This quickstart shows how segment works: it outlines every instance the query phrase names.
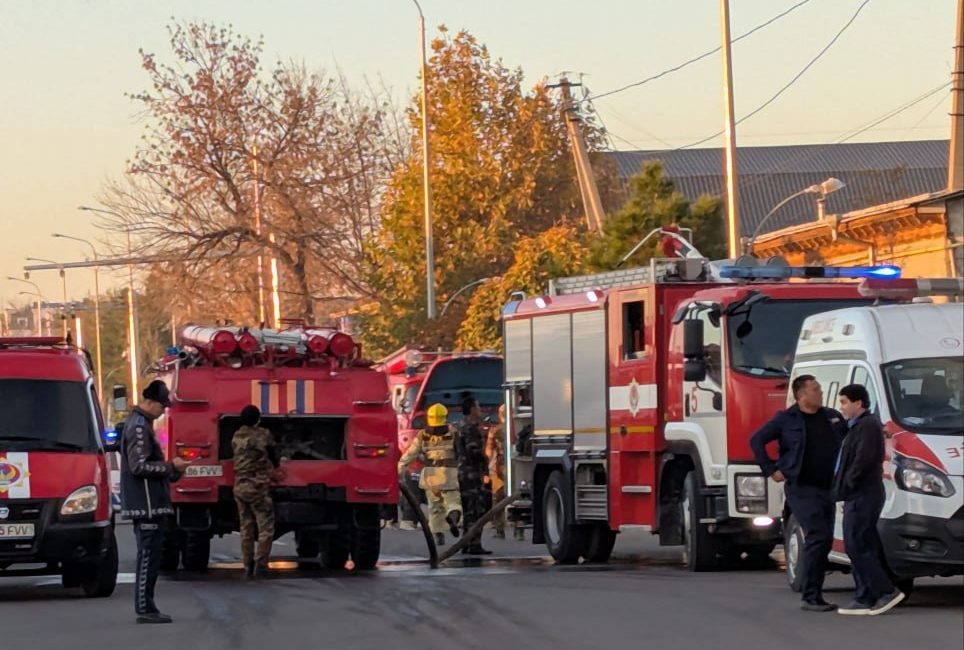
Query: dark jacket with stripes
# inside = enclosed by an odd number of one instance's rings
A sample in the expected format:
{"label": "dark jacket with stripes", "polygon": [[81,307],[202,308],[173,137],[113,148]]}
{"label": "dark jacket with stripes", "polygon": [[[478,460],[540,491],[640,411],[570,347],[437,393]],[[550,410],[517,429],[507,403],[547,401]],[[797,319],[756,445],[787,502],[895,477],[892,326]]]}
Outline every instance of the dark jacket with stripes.
{"label": "dark jacket with stripes", "polygon": [[152,519],[173,515],[174,511],[170,496],[170,482],[181,478],[171,463],[165,460],[163,452],[153,429],[153,419],[146,413],[135,406],[123,427],[121,447],[121,484],[122,518],[135,520]]}

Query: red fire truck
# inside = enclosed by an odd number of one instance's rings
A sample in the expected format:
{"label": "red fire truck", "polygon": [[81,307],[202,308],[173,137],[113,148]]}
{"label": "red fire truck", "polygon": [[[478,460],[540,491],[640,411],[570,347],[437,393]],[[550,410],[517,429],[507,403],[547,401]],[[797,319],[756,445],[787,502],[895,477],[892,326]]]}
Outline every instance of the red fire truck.
{"label": "red fire truck", "polygon": [[683,545],[690,570],[711,570],[726,556],[769,553],[781,538],[781,522],[767,513],[782,506],[782,490],[764,478],[749,449],[748,438],[772,414],[785,406],[789,373],[802,320],[813,313],[871,302],[859,294],[856,282],[814,282],[805,278],[890,277],[900,274],[894,267],[855,268],[789,267],[777,260],[764,266],[744,257],[737,266],[697,259],[654,260],[649,267],[555,280],[546,295],[511,300],[503,309],[506,402],[509,410],[506,446],[510,453],[509,484],[519,498],[508,515],[534,526],[533,542],[544,543],[558,562],[607,561],[619,531],[634,528],[658,534],[662,545]]}
{"label": "red fire truck", "polygon": [[182,329],[179,353],[165,357],[156,369],[172,390],[172,406],[167,412],[168,454],[195,461],[171,490],[176,512],[176,532],[164,550],[164,569],[173,570],[181,563],[187,570],[204,571],[208,565],[211,537],[238,530],[238,520],[233,495],[232,435],[239,427],[240,409],[252,403],[262,409],[262,425],[273,433],[285,462],[286,478],[273,486],[277,536],[294,531],[299,559],[319,556],[326,567],[340,569],[351,559],[356,569],[373,569],[378,559],[380,547],[379,505],[397,503],[396,462],[396,422],[387,387],[386,376],[361,359],[361,347],[348,335],[333,328],[314,328],[291,322],[286,330],[191,326]]}
{"label": "red fire truck", "polygon": [[0,337],[0,396],[3,406],[3,420],[0,424],[0,576],[61,574],[64,587],[81,587],[88,597],[109,597],[115,588],[118,563],[106,453],[116,448],[116,442],[107,437],[88,355],[59,337]]}

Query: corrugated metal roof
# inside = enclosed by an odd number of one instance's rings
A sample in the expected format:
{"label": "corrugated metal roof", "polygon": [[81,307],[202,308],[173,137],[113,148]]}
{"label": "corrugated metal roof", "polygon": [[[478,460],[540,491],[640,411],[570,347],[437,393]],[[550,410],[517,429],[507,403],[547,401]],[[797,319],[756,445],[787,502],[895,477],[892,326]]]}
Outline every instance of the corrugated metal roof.
{"label": "corrugated metal roof", "polygon": [[[832,176],[841,179],[847,186],[826,198],[826,212],[839,214],[924,193],[938,191],[945,187],[949,140],[922,141],[757,147],[741,147],[736,151],[742,232],[749,236],[763,217],[782,200],[808,186],[819,183]],[[609,152],[624,180],[639,172],[644,161],[661,160],[668,176],[675,182],[678,190],[691,199],[706,194],[719,197],[725,193],[723,148],[682,150]],[[815,218],[816,208],[812,197],[804,196],[786,205],[767,222],[766,232],[811,221]]]}

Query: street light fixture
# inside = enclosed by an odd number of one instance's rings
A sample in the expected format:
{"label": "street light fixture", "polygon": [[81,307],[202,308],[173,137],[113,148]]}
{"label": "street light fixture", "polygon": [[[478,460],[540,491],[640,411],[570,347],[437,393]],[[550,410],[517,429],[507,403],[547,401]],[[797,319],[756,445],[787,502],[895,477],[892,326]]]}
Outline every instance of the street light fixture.
{"label": "street light fixture", "polygon": [[496,278],[486,277],[467,284],[460,288],[447,300],[442,309],[439,318],[443,318],[447,310],[456,298],[465,291]]}
{"label": "street light fixture", "polygon": [[768,212],[755,228],[752,235],[745,242],[744,253],[750,253],[754,242],[763,227],[774,214],[793,199],[806,194],[817,195],[817,220],[823,220],[825,216],[825,200],[828,195],[841,189],[847,185],[833,176],[820,183],[812,185],[789,196],[784,199]]}
{"label": "street light fixture", "polygon": [[[130,233],[130,228],[125,228],[127,241],[129,281],[128,286],[128,318],[129,356],[131,383],[131,392],[134,397],[138,395],[137,332],[137,318],[134,291],[134,285],[132,251]],[[78,206],[78,210],[114,216],[123,220],[124,216],[117,212],[109,210],[87,206]]]}
{"label": "street light fixture", "polygon": [[[25,257],[26,261],[44,263],[59,266],[59,272],[62,282],[62,309],[61,318],[63,326],[63,332],[65,337],[68,335],[67,298],[66,271],[62,263],[53,261],[48,259],[31,257]],[[29,272],[24,275],[30,276]]]}
{"label": "street light fixture", "polygon": [[[42,319],[41,304],[44,299],[42,295],[38,292],[33,292],[21,291],[18,295],[31,295],[37,297],[36,306],[35,327],[37,336],[42,336]],[[7,280],[17,280],[22,281],[22,280],[8,276]]]}
{"label": "street light fixture", "polygon": [[[99,300],[99,265],[95,264],[94,269],[95,291],[94,301],[95,313],[95,334],[97,343],[96,360],[97,373],[100,390],[98,393],[105,404],[104,389],[105,385],[102,370],[102,347],[100,317]],[[58,233],[53,233],[52,237],[57,238],[71,240],[83,243],[90,247],[95,263],[99,261],[98,255],[95,247],[89,240],[69,235]]]}

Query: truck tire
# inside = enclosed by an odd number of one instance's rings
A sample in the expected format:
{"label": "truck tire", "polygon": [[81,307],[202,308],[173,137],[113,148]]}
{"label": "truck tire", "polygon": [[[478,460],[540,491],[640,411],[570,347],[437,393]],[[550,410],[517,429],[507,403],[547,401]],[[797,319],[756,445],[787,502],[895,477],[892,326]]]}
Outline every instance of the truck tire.
{"label": "truck tire", "polygon": [[186,532],[184,537],[185,541],[182,554],[183,566],[186,571],[203,573],[207,571],[210,555],[210,548],[211,538],[207,532]]}
{"label": "truck tire", "polygon": [[181,549],[178,541],[179,533],[172,530],[165,534],[162,545],[160,568],[161,572],[170,573],[177,571],[180,563],[181,555]]}
{"label": "truck tire", "polygon": [[696,473],[691,471],[685,476],[683,493],[682,512],[684,551],[685,560],[688,570],[696,572],[710,571],[718,568],[718,543],[700,521],[705,515],[705,503],[699,492],[698,477]]}
{"label": "truck tire", "polygon": [[116,586],[118,569],[118,549],[113,530],[108,535],[110,535],[108,551],[105,557],[89,568],[80,585],[87,597],[92,598],[105,598],[111,596]]}
{"label": "truck tire", "polygon": [[616,533],[610,529],[607,523],[601,523],[592,527],[588,539],[587,549],[584,558],[586,562],[595,563],[607,563],[610,557],[616,540]]}
{"label": "truck tire", "polygon": [[787,521],[784,534],[786,574],[788,585],[793,592],[799,593],[803,590],[804,558],[804,532],[795,516],[791,514]]}
{"label": "truck tire", "polygon": [[546,545],[552,557],[560,564],[575,564],[587,550],[588,542],[585,529],[570,520],[571,502],[572,496],[561,471],[554,471],[549,477],[543,493],[543,529],[545,533]]}
{"label": "truck tire", "polygon": [[356,571],[369,571],[375,569],[380,553],[380,544],[381,528],[365,528],[355,527],[352,536],[351,558]]}
{"label": "truck tire", "polygon": [[330,532],[326,541],[321,547],[321,562],[324,568],[331,570],[342,570],[350,557],[353,541],[351,521],[343,519],[336,530]]}

